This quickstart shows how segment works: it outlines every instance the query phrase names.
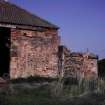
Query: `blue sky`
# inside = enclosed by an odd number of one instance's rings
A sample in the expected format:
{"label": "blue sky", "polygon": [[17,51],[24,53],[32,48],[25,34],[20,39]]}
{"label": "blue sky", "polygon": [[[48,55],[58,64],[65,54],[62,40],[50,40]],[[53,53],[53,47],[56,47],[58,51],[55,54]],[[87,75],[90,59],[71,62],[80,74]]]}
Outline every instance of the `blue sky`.
{"label": "blue sky", "polygon": [[9,0],[9,1],[18,5],[25,9],[26,9],[34,14],[35,14],[57,25],[60,27],[59,34],[61,36],[62,44],[66,45],[70,50],[75,51],[84,52],[88,48],[90,52],[92,52],[99,55],[100,58],[105,58],[105,0]]}

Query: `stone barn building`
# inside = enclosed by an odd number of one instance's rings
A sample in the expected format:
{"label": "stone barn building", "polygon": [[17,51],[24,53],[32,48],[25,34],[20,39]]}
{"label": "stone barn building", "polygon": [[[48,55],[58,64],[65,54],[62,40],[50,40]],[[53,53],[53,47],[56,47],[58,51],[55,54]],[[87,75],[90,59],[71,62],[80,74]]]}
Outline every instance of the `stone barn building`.
{"label": "stone barn building", "polygon": [[58,47],[60,43],[60,40],[58,34],[58,28],[57,26],[52,24],[47,21],[40,18],[41,17],[36,16],[17,6],[11,3],[0,0],[0,76],[1,76],[8,73],[10,74],[10,78],[15,78],[32,76],[36,75],[41,76],[46,76],[55,77],[57,76],[58,68],[58,59],[57,54],[58,56]]}
{"label": "stone barn building", "polygon": [[[6,75],[8,74],[11,79],[20,78],[24,78],[32,76],[52,77],[55,78],[61,75],[62,77],[67,76],[72,74],[73,76],[77,75],[81,77],[85,74],[93,74],[97,75],[97,58],[96,56],[77,53],[73,53],[63,46],[60,46],[60,38],[58,34],[58,27],[39,17],[34,15],[19,7],[11,3],[0,0],[0,76]],[[78,74],[82,73],[81,74],[81,75]]]}

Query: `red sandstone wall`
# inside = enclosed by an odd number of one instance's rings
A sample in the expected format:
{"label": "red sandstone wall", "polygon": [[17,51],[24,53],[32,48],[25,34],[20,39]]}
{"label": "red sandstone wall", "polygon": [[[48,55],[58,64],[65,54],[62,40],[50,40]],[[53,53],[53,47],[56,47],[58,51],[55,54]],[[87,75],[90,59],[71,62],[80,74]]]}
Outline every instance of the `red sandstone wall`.
{"label": "red sandstone wall", "polygon": [[60,43],[60,40],[58,34],[56,30],[51,30],[45,29],[44,32],[38,31],[30,31],[26,30],[12,29],[11,32],[11,61],[10,72],[10,76],[11,78],[26,77],[38,75],[39,76],[52,77],[56,77],[58,73],[58,57],[57,55],[58,51],[58,47]]}

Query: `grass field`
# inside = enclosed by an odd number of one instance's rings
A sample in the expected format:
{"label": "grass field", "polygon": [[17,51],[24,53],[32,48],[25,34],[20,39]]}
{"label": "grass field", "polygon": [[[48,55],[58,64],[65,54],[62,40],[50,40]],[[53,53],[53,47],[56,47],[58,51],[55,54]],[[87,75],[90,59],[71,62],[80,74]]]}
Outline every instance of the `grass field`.
{"label": "grass field", "polygon": [[[105,105],[105,94],[99,91],[86,91],[85,88],[80,86],[78,89],[78,85],[63,85],[63,88],[62,85],[60,84],[57,83],[59,82],[53,82],[49,81],[39,82],[40,81],[33,83],[35,82],[30,82],[30,80],[27,84],[27,81],[22,83],[20,80],[18,82],[12,83],[9,84],[9,87],[6,87],[1,90],[0,91],[0,105]],[[62,89],[60,88],[62,87]]]}

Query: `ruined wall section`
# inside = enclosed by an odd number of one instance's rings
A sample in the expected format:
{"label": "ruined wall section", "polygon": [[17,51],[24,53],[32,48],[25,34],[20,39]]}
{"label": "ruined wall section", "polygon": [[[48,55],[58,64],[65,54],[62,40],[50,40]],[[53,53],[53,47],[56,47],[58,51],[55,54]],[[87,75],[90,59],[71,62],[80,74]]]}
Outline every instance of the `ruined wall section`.
{"label": "ruined wall section", "polygon": [[82,74],[83,60],[83,55],[79,53],[74,53],[69,50],[69,49],[64,46],[59,46],[60,51],[59,49],[59,56],[60,54],[59,59],[59,63],[60,61],[59,66],[59,71],[60,73],[59,74],[63,76],[61,77],[67,78],[71,77],[75,78],[79,77],[77,78],[80,78]]}
{"label": "ruined wall section", "polygon": [[82,54],[78,53],[77,54],[75,53],[71,53],[70,55],[69,68],[69,72],[71,73],[69,73],[71,77],[80,78],[82,74],[83,61],[83,57]]}
{"label": "ruined wall section", "polygon": [[98,72],[97,67],[97,58],[94,54],[94,57],[91,55],[87,53],[74,53],[76,52],[71,53],[68,57],[65,58],[67,62],[67,59],[69,59],[68,63],[65,63],[66,68],[65,69],[65,76],[68,77],[75,77],[79,79],[82,78],[96,78],[98,75],[97,70]]}
{"label": "ruined wall section", "polygon": [[74,71],[71,66],[73,66],[73,63],[71,63],[71,58],[70,54],[71,56],[71,51],[65,46],[59,46],[59,55],[58,53],[59,57],[59,75],[62,77],[66,78],[72,76],[76,75],[75,74]]}
{"label": "ruined wall section", "polygon": [[78,53],[73,53],[67,50],[65,50],[64,57],[65,55],[64,60],[64,72],[65,70],[64,75],[66,78],[71,77],[76,78],[80,78],[82,74],[83,61],[83,57],[82,54]]}
{"label": "ruined wall section", "polygon": [[39,76],[52,77],[56,77],[58,73],[58,47],[60,43],[60,41],[57,30],[49,29],[44,29],[44,31],[32,31],[26,30],[12,29],[11,32],[11,63],[10,74],[11,78],[15,78],[24,77],[34,76],[38,75]]}
{"label": "ruined wall section", "polygon": [[62,77],[69,78],[67,77],[79,78],[77,79],[84,78],[96,78],[98,75],[97,70],[98,72],[97,67],[97,56],[93,54],[87,53],[72,52],[69,50],[64,46],[60,46],[59,49],[60,49],[59,52],[59,73],[61,76]]}
{"label": "ruined wall section", "polygon": [[97,78],[98,76],[98,64],[97,66],[98,57],[97,56],[93,56],[87,53],[83,54],[84,59],[83,66],[84,77],[89,78]]}

